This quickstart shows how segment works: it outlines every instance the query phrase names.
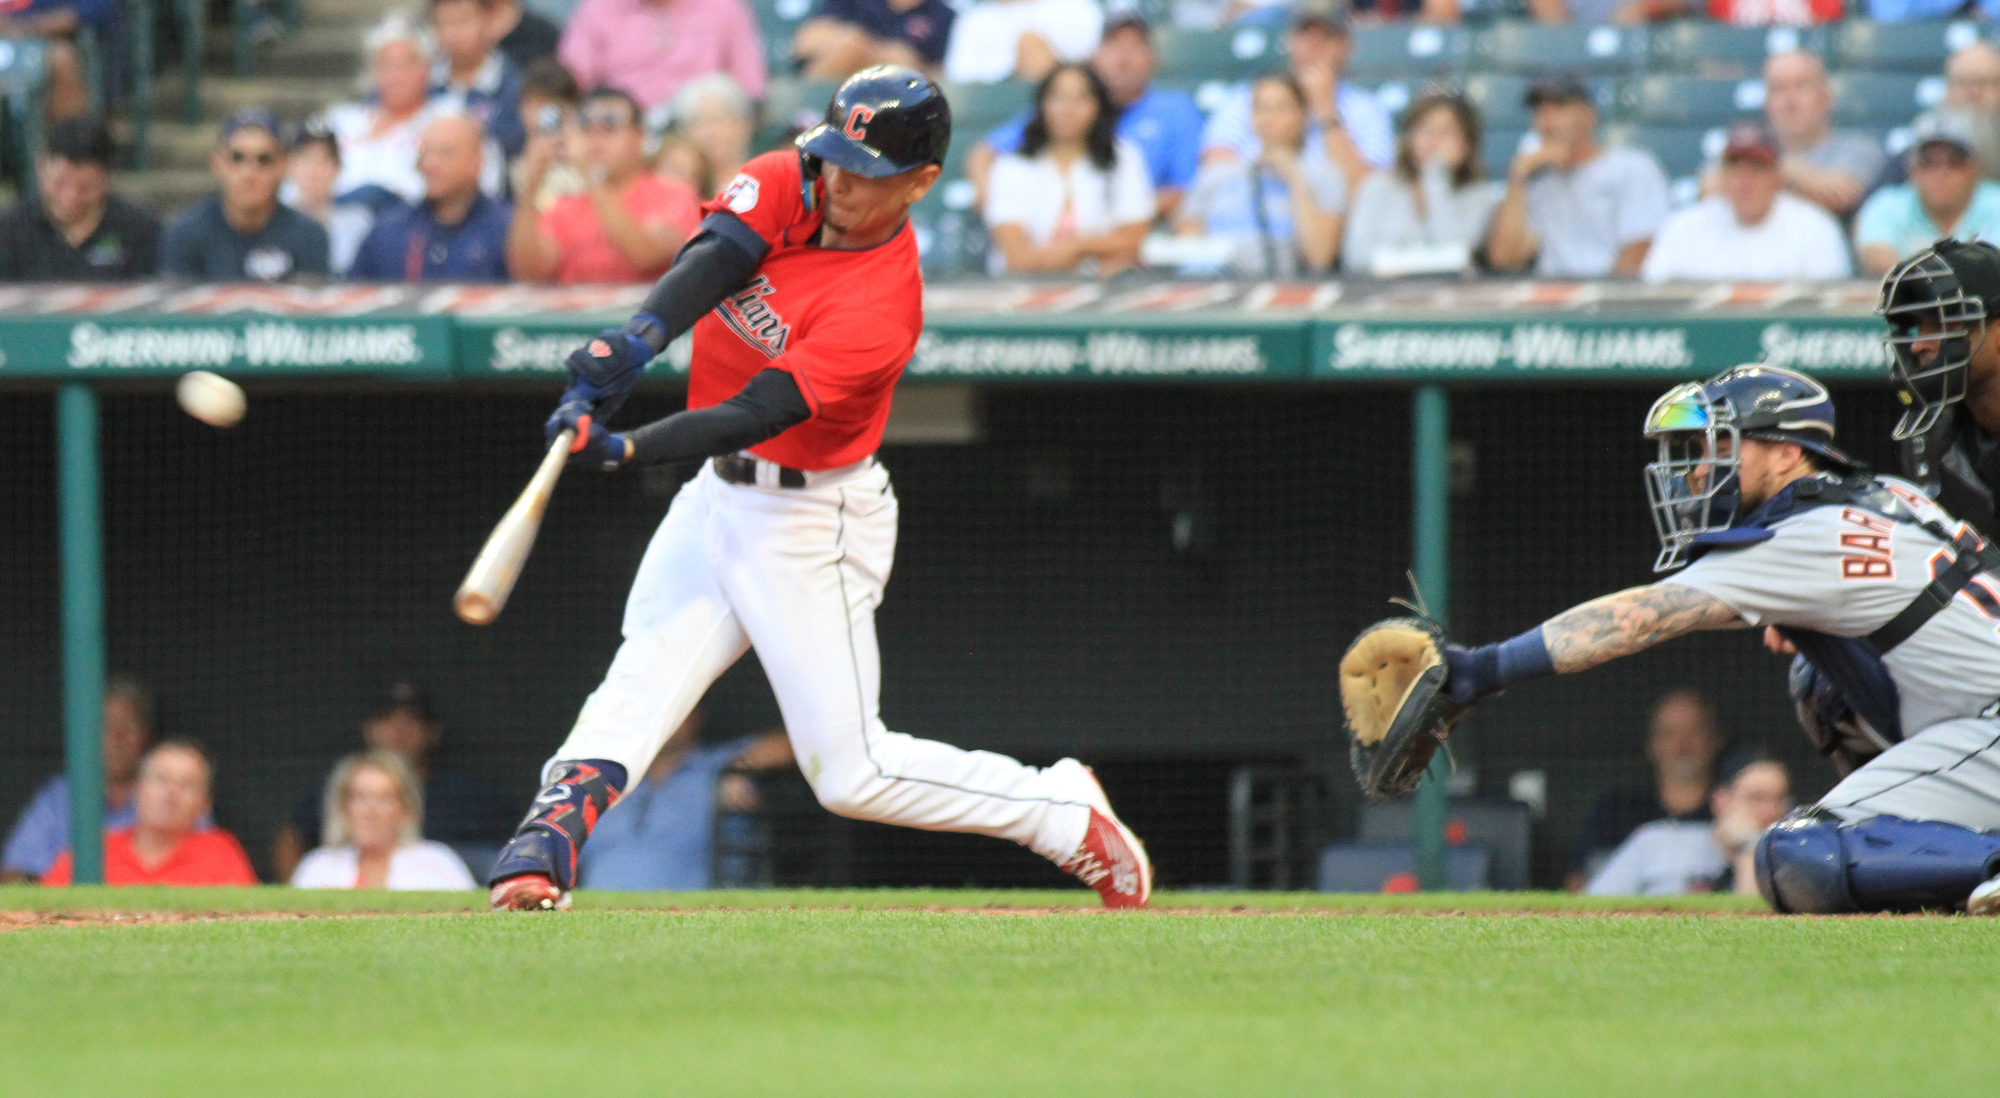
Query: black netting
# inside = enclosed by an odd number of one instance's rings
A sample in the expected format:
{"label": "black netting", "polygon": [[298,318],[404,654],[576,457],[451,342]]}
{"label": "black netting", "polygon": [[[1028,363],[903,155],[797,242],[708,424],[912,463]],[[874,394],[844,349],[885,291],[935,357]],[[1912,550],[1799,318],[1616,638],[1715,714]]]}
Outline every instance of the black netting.
{"label": "black netting", "polygon": [[[1324,836],[1352,831],[1332,667],[1357,626],[1390,612],[1408,563],[1410,398],[1403,388],[1165,387],[991,387],[982,394],[981,442],[885,449],[903,507],[897,569],[881,614],[885,720],[895,729],[1044,762],[1072,753],[1097,765],[1111,794],[1154,851],[1163,885],[1229,881],[1229,789],[1240,767],[1324,766],[1338,778]],[[205,740],[219,759],[218,813],[269,873],[270,840],[295,800],[314,791],[331,761],[354,747],[365,707],[397,676],[426,683],[446,726],[441,761],[525,804],[541,759],[558,743],[613,652],[626,584],[679,479],[675,472],[565,478],[526,574],[499,625],[479,631],[452,618],[448,600],[472,553],[533,468],[550,393],[521,391],[363,391],[252,384],[250,418],[222,434],[182,416],[162,386],[114,391],[103,401],[111,664],[155,687],[166,731]],[[1468,640],[1497,639],[1591,595],[1647,580],[1654,548],[1639,473],[1647,454],[1636,428],[1655,387],[1463,390],[1452,403],[1459,450],[1452,622]],[[1807,796],[1831,779],[1790,724],[1779,663],[1738,635],[1699,638],[1569,681],[1530,685],[1483,709],[1468,724],[1458,757],[1481,794],[1504,797],[1513,770],[1548,773],[1550,812],[1536,827],[1535,880],[1554,884],[1582,808],[1602,786],[1645,776],[1638,752],[1649,702],[1667,687],[1690,683],[1717,700],[1729,730],[1785,754]],[[0,394],[0,424],[15,443],[0,520],[0,759],[16,777],[0,794],[8,820],[60,758],[52,409],[46,393]],[[766,778],[768,878],[782,884],[1030,884],[1059,880],[1040,859],[1000,842],[836,822],[817,809],[799,778]],[[777,722],[752,658],[711,692],[707,738],[730,738]],[[1847,442],[1875,457],[1892,411],[1880,388],[1840,390]],[[635,399],[633,420],[671,409],[670,392]]]}

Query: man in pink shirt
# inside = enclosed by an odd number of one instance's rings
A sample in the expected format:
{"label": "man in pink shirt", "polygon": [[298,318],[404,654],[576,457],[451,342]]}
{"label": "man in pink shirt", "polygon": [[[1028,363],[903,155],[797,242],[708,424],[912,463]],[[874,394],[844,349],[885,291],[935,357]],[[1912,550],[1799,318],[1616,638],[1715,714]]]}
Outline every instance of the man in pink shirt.
{"label": "man in pink shirt", "polygon": [[557,55],[585,89],[607,84],[629,91],[647,111],[669,102],[679,87],[688,81],[717,71],[730,74],[752,100],[763,100],[768,80],[764,49],[754,16],[742,0],[584,0],[564,30]]}
{"label": "man in pink shirt", "polygon": [[[544,211],[525,201],[517,207],[509,231],[506,250],[509,270],[516,280],[562,284],[635,283],[657,278],[669,265],[700,219],[699,197],[686,183],[652,174],[647,169],[644,152],[645,135],[637,103],[624,91],[602,86],[583,100],[580,112],[585,190],[556,198]],[[524,194],[539,193],[551,157],[533,144],[524,156]]]}

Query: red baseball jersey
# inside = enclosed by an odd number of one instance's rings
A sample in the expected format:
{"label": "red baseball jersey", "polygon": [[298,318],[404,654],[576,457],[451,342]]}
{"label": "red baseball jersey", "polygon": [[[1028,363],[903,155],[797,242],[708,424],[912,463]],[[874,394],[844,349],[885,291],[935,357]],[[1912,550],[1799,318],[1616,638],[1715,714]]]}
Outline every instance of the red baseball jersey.
{"label": "red baseball jersey", "polygon": [[812,417],[751,450],[754,455],[791,468],[822,471],[862,460],[879,447],[894,387],[922,331],[922,282],[914,231],[907,223],[886,243],[860,252],[811,246],[823,215],[805,204],[797,153],[787,148],[755,157],[703,210],[733,213],[764,239],[771,249],[750,284],[699,321],[694,328],[688,407],[707,408],[735,396],[758,372],[771,367],[792,373],[812,412]]}

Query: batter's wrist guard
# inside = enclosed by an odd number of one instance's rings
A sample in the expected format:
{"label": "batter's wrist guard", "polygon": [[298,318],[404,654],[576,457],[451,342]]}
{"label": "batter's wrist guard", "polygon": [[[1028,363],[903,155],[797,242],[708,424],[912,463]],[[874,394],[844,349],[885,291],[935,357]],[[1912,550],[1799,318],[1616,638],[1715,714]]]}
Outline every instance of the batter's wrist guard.
{"label": "batter's wrist guard", "polygon": [[621,330],[622,333],[639,339],[652,353],[648,358],[655,356],[664,350],[669,341],[668,331],[664,322],[658,317],[649,312],[642,311],[635,314]]}
{"label": "batter's wrist guard", "polygon": [[619,798],[628,774],[622,765],[606,760],[586,760],[562,763],[554,778],[536,797],[528,813],[493,867],[489,883],[496,884],[513,877],[534,874],[547,875],[565,892],[574,887],[581,848],[600,818]]}

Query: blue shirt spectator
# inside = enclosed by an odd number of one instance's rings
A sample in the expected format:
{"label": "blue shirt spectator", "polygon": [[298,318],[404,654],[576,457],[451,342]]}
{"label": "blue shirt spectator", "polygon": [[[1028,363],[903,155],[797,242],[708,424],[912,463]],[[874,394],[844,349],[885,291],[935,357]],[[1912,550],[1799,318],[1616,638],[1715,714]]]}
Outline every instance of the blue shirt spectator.
{"label": "blue shirt spectator", "polygon": [[718,786],[724,772],[758,737],[748,737],[709,747],[693,746],[663,767],[657,763],[597,825],[581,857],[580,876],[581,887],[616,891],[685,891],[711,888],[715,880],[713,856]]}
{"label": "blue shirt spectator", "polygon": [[522,71],[498,49],[492,36],[494,0],[431,0],[428,13],[439,48],[430,73],[429,93],[433,102],[448,110],[469,114],[480,122],[509,159],[520,154],[527,135],[520,112]]}
{"label": "blue shirt spectator", "polygon": [[1855,221],[1854,240],[1861,267],[1867,274],[1879,276],[1898,262],[1948,235],[1963,239],[2000,239],[2000,185],[1980,178],[1975,120],[1963,112],[1938,109],[1916,119],[1913,145],[1905,154],[1911,181],[1881,188],[1863,203]]}
{"label": "blue shirt spectator", "polygon": [[[1374,168],[1385,168],[1394,160],[1395,136],[1390,113],[1372,93],[1342,81],[1338,86],[1334,101],[1341,124],[1362,158]],[[1235,90],[1211,115],[1201,142],[1203,150],[1226,150],[1245,160],[1255,160],[1261,147],[1250,122],[1251,89],[1247,84]],[[1308,156],[1327,160],[1323,128],[1315,124],[1307,130],[1304,152]]]}
{"label": "blue shirt spectator", "polygon": [[508,278],[505,260],[506,239],[513,212],[510,204],[481,195],[475,188],[470,209],[454,222],[447,223],[439,219],[439,203],[428,198],[420,205],[403,207],[379,218],[357,251],[347,276],[354,281],[410,282],[505,282]]}
{"label": "blue shirt spectator", "polygon": [[[1138,100],[1123,108],[1116,129],[1117,137],[1130,142],[1142,152],[1154,189],[1186,190],[1192,183],[1199,166],[1203,120],[1199,109],[1191,98],[1182,92],[1151,88]],[[985,142],[998,154],[1016,153],[1033,112],[1026,109],[988,135]]]}
{"label": "blue shirt spectator", "polygon": [[272,281],[299,275],[326,276],[331,264],[327,230],[306,215],[283,205],[277,195],[289,167],[288,152],[279,135],[283,128],[274,115],[264,108],[243,108],[224,121],[210,167],[220,185],[220,193],[175,218],[166,226],[159,246],[161,275],[211,282]]}
{"label": "blue shirt spectator", "polygon": [[[1878,22],[1915,22],[1942,21],[1960,18],[1968,14],[1965,0],[1869,0],[1867,5],[1868,19]],[[1977,0],[1971,7],[1982,17],[1988,19],[2000,18],[2000,0]]]}
{"label": "blue shirt spectator", "polygon": [[[46,874],[60,853],[69,847],[70,800],[66,777],[58,774],[42,786],[23,810],[0,855],[0,869],[38,878]],[[128,797],[123,805],[114,809],[107,805],[104,821],[106,830],[130,827],[136,821],[133,801]]]}
{"label": "blue shirt spectator", "polygon": [[[925,66],[934,68],[942,64],[955,15],[954,7],[942,0],[820,0],[812,14],[812,21],[824,20],[861,30],[879,55],[885,44],[899,44],[909,50]],[[843,61],[896,61],[896,57],[871,55]],[[802,50],[800,54],[817,56],[822,50]]]}

